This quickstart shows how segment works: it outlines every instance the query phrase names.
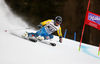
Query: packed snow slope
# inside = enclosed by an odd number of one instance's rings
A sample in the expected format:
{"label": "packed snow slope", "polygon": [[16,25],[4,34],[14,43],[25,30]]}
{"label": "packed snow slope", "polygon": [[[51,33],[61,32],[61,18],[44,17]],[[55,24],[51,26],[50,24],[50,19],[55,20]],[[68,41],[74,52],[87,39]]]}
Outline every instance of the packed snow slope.
{"label": "packed snow slope", "polygon": [[[11,12],[9,8],[5,3],[4,0],[0,0],[0,37],[1,35],[0,40],[0,64],[100,64],[100,56],[98,56],[98,49],[100,48],[90,45],[84,44],[82,43],[81,51],[78,51],[79,46],[79,42],[68,39],[63,38],[63,42],[61,43],[58,42],[58,38],[59,38],[58,36],[54,36],[54,37],[55,38],[48,42],[53,42],[57,44],[55,47],[39,42],[35,43],[24,39],[13,35],[10,33],[14,33],[18,35],[22,35],[25,31],[32,32],[37,32],[33,29],[26,29],[24,28],[29,28],[27,24],[24,22],[23,21],[20,17],[18,17]],[[7,30],[7,32],[4,31]]]}

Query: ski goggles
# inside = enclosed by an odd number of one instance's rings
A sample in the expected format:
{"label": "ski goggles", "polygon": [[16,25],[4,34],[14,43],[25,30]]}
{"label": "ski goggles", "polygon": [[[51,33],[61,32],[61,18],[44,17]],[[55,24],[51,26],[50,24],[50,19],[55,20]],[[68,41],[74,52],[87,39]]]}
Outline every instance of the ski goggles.
{"label": "ski goggles", "polygon": [[56,22],[56,23],[61,24],[61,22],[57,21]]}

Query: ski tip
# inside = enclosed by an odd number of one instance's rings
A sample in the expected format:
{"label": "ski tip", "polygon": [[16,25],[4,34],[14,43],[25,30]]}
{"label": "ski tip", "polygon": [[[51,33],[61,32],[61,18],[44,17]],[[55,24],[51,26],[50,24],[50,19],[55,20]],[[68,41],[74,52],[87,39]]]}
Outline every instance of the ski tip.
{"label": "ski tip", "polygon": [[55,43],[51,43],[50,42],[51,46],[56,46],[56,44]]}

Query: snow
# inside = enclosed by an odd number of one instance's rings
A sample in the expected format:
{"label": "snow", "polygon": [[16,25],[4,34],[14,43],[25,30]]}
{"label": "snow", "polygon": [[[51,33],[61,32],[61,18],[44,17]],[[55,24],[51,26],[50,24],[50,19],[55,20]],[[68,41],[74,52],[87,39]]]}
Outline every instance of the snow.
{"label": "snow", "polygon": [[[35,43],[24,39],[13,35],[10,33],[16,33],[14,34],[20,35],[24,33],[25,31],[32,32],[36,32],[36,30],[32,29],[24,29],[30,27],[19,17],[18,17],[11,12],[9,8],[5,3],[3,0],[0,0],[0,37],[1,35],[0,40],[0,64],[100,64],[100,56],[98,56],[98,50],[99,48],[95,46],[90,45],[82,43],[81,51],[78,51],[79,47],[79,42],[64,38],[63,39],[63,43],[59,43],[58,40],[58,36],[54,36],[54,39],[50,42],[55,42],[57,46],[54,47],[40,42]],[[7,30],[7,32],[4,31]]]}

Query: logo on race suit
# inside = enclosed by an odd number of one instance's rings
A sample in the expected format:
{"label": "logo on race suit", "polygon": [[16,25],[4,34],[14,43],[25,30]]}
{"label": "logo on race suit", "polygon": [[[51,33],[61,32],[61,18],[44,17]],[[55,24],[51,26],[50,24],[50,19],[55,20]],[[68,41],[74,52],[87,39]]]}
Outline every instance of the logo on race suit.
{"label": "logo on race suit", "polygon": [[88,20],[92,21],[100,25],[100,16],[99,16],[89,13]]}

